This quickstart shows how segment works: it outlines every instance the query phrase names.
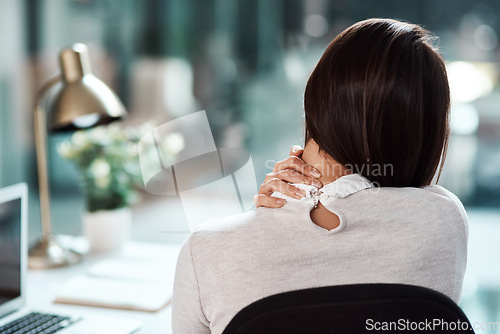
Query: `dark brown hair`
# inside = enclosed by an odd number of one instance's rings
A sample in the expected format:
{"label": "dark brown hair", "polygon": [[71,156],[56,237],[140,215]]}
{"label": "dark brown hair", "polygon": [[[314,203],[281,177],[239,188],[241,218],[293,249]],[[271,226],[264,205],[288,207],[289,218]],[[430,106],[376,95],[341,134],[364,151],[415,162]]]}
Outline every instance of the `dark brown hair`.
{"label": "dark brown hair", "polygon": [[[306,128],[306,142],[312,138],[322,151],[353,172],[361,174],[379,186],[394,187],[419,187],[430,184],[441,159],[444,163],[448,138],[450,95],[444,61],[433,44],[435,37],[418,25],[386,19],[370,19],[355,24],[344,31],[331,42],[307,82],[304,101]],[[391,165],[390,173],[372,171]]]}

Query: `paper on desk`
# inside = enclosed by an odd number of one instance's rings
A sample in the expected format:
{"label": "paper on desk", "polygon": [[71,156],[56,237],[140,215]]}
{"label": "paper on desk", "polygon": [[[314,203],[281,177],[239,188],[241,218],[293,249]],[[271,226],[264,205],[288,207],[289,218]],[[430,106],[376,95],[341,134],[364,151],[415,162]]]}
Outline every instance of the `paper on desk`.
{"label": "paper on desk", "polygon": [[75,276],[65,283],[56,295],[55,303],[61,303],[92,306],[152,312],[157,311],[169,303],[172,294],[175,271],[175,264],[177,257],[177,252],[164,252],[161,257],[152,256],[148,257],[128,254],[124,256],[102,260],[91,267],[87,273]]}
{"label": "paper on desk", "polygon": [[103,260],[91,267],[87,275],[98,277],[103,277],[132,280],[157,282],[167,284],[173,284],[173,269],[176,265],[165,265],[165,263],[160,264],[156,261],[139,260],[133,259],[118,258],[114,259]]}
{"label": "paper on desk", "polygon": [[165,284],[157,283],[120,280],[113,278],[95,277],[87,275],[79,275],[70,279],[57,294],[55,302],[61,303],[113,308],[142,311],[154,312],[167,305],[171,297],[171,288]]}

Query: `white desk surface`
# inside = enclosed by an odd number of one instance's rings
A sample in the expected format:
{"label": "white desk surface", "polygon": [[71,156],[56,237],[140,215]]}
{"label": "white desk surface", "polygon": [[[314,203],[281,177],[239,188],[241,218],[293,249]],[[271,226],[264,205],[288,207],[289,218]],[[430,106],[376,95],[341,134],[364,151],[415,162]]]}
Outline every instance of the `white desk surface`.
{"label": "white desk surface", "polygon": [[[28,292],[27,297],[27,303],[30,308],[36,311],[49,312],[82,316],[89,316],[96,315],[100,316],[121,317],[140,320],[143,324],[139,333],[150,334],[164,334],[171,333],[171,303],[156,313],[129,311],[113,309],[61,304],[57,304],[53,303],[54,297],[62,285],[70,278],[75,275],[85,273],[88,268],[100,260],[119,255],[116,253],[109,253],[107,254],[91,254],[86,256],[83,262],[76,265],[62,268],[47,270],[30,270],[28,273],[27,288]],[[165,252],[169,253],[168,257],[177,257],[181,244],[139,243],[135,242],[131,242],[125,246],[129,249],[140,249],[141,252]],[[176,271],[174,266],[171,271]]]}
{"label": "white desk surface", "polygon": [[[171,308],[170,304],[156,313],[140,312],[102,308],[61,304],[54,304],[53,300],[62,285],[70,278],[76,275],[85,273],[91,266],[100,260],[108,258],[117,254],[102,254],[98,255],[88,254],[80,264],[63,268],[44,270],[29,270],[27,277],[27,305],[34,310],[64,314],[71,314],[79,316],[94,315],[100,316],[121,317],[141,320],[143,325],[139,333],[148,334],[171,334]],[[177,254],[189,234],[189,230],[180,200],[177,198],[154,196],[132,208],[133,221],[131,237],[132,241],[131,247],[138,246],[137,242],[141,242],[140,247],[146,251],[155,251],[155,247],[159,247],[163,250],[168,249]],[[63,229],[59,228],[54,228],[55,233]]]}

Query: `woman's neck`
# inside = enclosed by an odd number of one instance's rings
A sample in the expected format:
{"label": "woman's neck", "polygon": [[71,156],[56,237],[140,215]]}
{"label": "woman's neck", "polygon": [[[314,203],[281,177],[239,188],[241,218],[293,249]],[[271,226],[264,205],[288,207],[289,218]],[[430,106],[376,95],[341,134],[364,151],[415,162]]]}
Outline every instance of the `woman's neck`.
{"label": "woman's neck", "polygon": [[302,160],[308,164],[315,167],[320,171],[322,175],[319,180],[325,185],[332,182],[345,175],[350,174],[350,171],[327,154],[320,149],[316,142],[311,138],[306,144],[302,156]]}
{"label": "woman's neck", "polygon": [[[332,182],[345,175],[350,174],[349,170],[335,160],[330,156],[319,149],[319,147],[315,141],[311,139],[306,144],[302,156],[302,160],[308,164],[313,166],[319,170],[322,174],[320,181],[325,185]],[[321,201],[317,206],[311,210],[310,215],[312,221],[317,225],[325,229],[330,230],[337,228],[340,224],[340,218],[334,213],[325,208]]]}

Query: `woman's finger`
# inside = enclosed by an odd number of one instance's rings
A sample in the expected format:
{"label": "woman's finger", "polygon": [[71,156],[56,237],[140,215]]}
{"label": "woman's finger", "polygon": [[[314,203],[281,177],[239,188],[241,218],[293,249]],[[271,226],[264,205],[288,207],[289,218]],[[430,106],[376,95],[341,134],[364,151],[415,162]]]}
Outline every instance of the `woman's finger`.
{"label": "woman's finger", "polygon": [[282,199],[283,198],[278,198],[267,196],[263,194],[257,194],[253,199],[255,207],[258,208],[258,207],[279,208],[286,204],[286,200]]}
{"label": "woman's finger", "polygon": [[312,185],[318,188],[320,188],[323,186],[321,182],[315,178],[310,176],[307,176],[292,169],[288,169],[275,172],[269,173],[266,177],[265,182],[273,178],[277,178],[283,181],[290,183],[300,183],[305,184]]}
{"label": "woman's finger", "polygon": [[316,178],[320,178],[321,174],[318,169],[314,167],[309,165],[299,158],[294,156],[289,157],[276,163],[274,167],[273,172],[277,172],[281,170],[292,169],[307,176],[311,176]]}
{"label": "woman's finger", "polygon": [[269,196],[275,191],[293,198],[298,199],[306,196],[305,191],[301,189],[295,187],[286,182],[283,181],[278,178],[274,178],[262,184],[259,190],[259,194],[267,195]]}
{"label": "woman's finger", "polygon": [[298,145],[295,145],[291,147],[289,154],[289,156],[294,156],[298,157],[303,154],[303,149],[302,147]]}

